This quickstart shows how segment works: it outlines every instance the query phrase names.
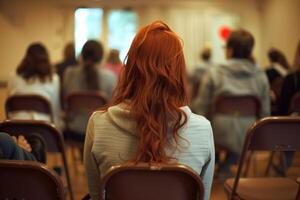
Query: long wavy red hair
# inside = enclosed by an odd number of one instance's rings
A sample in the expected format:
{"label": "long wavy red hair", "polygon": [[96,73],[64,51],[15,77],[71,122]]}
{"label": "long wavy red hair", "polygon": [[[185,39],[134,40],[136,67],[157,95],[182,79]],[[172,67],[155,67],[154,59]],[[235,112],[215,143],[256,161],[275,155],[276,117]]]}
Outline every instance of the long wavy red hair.
{"label": "long wavy red hair", "polygon": [[165,150],[168,145],[177,147],[180,136],[178,132],[184,125],[187,120],[187,116],[180,107],[187,105],[188,101],[186,85],[186,69],[182,43],[178,36],[164,23],[160,21],[156,21],[141,29],[134,38],[126,58],[124,70],[121,75],[113,96],[110,106],[116,105],[128,100],[130,112],[136,121],[137,125],[137,132],[139,136],[139,143],[136,156],[134,161],[139,162],[166,162],[172,158],[167,155]]}

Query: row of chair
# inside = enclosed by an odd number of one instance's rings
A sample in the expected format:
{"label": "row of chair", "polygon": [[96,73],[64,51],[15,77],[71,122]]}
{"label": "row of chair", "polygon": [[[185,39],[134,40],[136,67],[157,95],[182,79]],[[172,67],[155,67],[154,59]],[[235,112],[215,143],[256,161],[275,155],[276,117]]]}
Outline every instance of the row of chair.
{"label": "row of chair", "polygon": [[[255,141],[269,151],[288,150],[295,150],[297,144],[291,145],[293,141],[299,141],[299,139],[294,137],[291,141],[287,138],[291,138],[286,134],[282,135],[284,133],[290,133],[293,123],[294,130],[300,130],[298,126],[299,122],[299,118],[285,118],[279,117],[277,118],[269,118],[258,122],[249,130],[243,153],[238,171],[238,174],[235,180],[231,179],[226,182],[225,187],[230,199],[237,199],[241,193],[243,194],[243,190],[239,192],[238,188],[243,188],[244,180],[239,181],[244,164],[243,163],[247,157],[246,155],[249,149],[252,151],[261,149],[256,149],[257,146],[252,144],[249,140],[256,139]],[[46,137],[48,151],[52,152],[56,152],[55,147],[59,152],[63,152],[63,161],[66,169],[66,173],[71,199],[73,198],[70,179],[63,146],[64,144],[62,137],[58,132],[53,135],[59,135],[61,138],[54,142],[54,140],[49,139],[49,134],[43,132],[42,130],[34,128],[34,124],[42,124],[46,125],[48,123],[33,121],[8,121],[1,124],[0,131],[4,131],[13,135],[21,133],[40,133]],[[254,98],[249,96],[245,96],[241,97],[225,97],[217,99],[216,104],[221,106],[214,108],[214,112],[219,112],[224,114],[245,115],[253,115],[258,116],[260,105],[258,101]],[[284,179],[279,185],[285,182],[294,188],[293,191],[297,191],[298,186],[294,185],[297,182]],[[270,128],[256,128],[260,126],[264,127],[268,125],[272,127],[272,123],[278,124],[275,132]],[[266,139],[274,139],[276,134],[278,135],[277,140],[272,143],[267,144],[268,140]],[[32,105],[39,105],[37,104],[32,104],[32,100],[30,104],[30,110],[32,110]],[[85,101],[80,100],[79,104],[83,102],[86,105]],[[75,107],[78,109],[79,105],[75,103]],[[259,132],[257,137],[253,132]],[[282,139],[280,137],[284,138],[285,143],[282,143]],[[300,103],[295,103],[294,108]],[[293,132],[295,137],[297,137],[296,132]],[[251,185],[251,181],[245,181]],[[237,187],[240,181],[241,187]],[[293,197],[295,192],[293,193],[289,192]],[[284,121],[279,125],[280,120]],[[251,188],[254,189],[261,189],[261,187],[257,188]],[[247,191],[251,191],[247,186]],[[56,143],[57,147],[52,146]],[[267,125],[260,125],[265,123]],[[291,191],[291,187],[290,189],[286,191]],[[99,100],[95,100],[96,103]],[[24,111],[24,108],[20,109]],[[10,128],[4,128],[6,127],[12,127]],[[56,129],[53,126],[52,129]],[[62,142],[56,142],[59,140]],[[266,186],[268,184],[262,184]],[[280,191],[285,191],[281,189]]]}
{"label": "row of chair", "polygon": [[[295,180],[284,178],[241,178],[243,169],[247,164],[246,160],[248,151],[295,151],[300,149],[300,117],[269,117],[258,121],[248,131],[239,165],[237,174],[235,179],[230,179],[225,182],[225,186],[229,199],[296,199],[297,191],[299,190],[299,186]],[[198,193],[201,200],[203,196],[203,186],[199,177],[194,171],[180,165],[156,164],[142,164],[138,165],[126,163],[125,164],[113,167],[104,178],[102,182],[102,188],[107,198],[120,199],[121,194],[124,200],[147,199],[196,199],[191,197]],[[68,183],[68,188],[72,197],[72,190],[65,154],[63,139],[53,126],[45,122],[39,121],[17,121],[7,121],[0,123],[0,131],[6,132],[15,136],[22,134],[29,136],[33,133],[38,133],[45,139],[48,152],[62,152]],[[25,181],[24,185],[31,186],[28,182],[32,180],[12,171],[26,166],[23,161],[19,165],[13,162],[11,171],[0,169],[1,177],[4,177],[0,183],[0,189],[4,188],[0,193],[1,197],[13,197],[8,195],[24,194],[22,187],[9,187],[9,189],[4,189],[10,184],[23,183],[14,176],[16,176]],[[54,180],[56,187],[61,187],[61,184],[55,176],[50,179]],[[10,161],[1,161],[0,166],[9,166]],[[33,168],[40,166],[45,170],[45,166],[38,164],[34,164]],[[51,184],[47,183],[43,186],[51,188]],[[60,192],[65,190],[58,189],[54,191]],[[140,198],[139,194],[143,194],[144,198]],[[171,195],[165,191],[172,191]],[[34,196],[27,199],[35,199]],[[47,172],[50,177],[52,173]],[[174,189],[170,190],[171,185]],[[5,188],[2,184],[7,185]],[[300,200],[299,194],[297,199]],[[37,189],[33,187],[35,192]]]}
{"label": "row of chair", "polygon": [[[54,122],[54,115],[52,111],[50,102],[44,97],[36,94],[23,94],[21,95],[14,95],[10,96],[6,99],[5,106],[5,110],[7,119],[9,119],[9,114],[13,112],[24,111],[34,111],[48,115],[49,115],[52,123]],[[64,107],[65,107],[66,116],[67,120],[74,113],[86,112],[91,113],[101,107],[107,103],[107,98],[102,93],[98,92],[74,92],[66,97],[65,103]]]}

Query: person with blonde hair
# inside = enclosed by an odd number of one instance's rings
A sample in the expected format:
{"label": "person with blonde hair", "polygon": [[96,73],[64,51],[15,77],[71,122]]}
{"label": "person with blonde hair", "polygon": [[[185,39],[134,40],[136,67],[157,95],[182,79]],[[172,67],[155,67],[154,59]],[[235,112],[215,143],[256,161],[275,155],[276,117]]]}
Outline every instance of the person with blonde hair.
{"label": "person with blonde hair", "polygon": [[120,54],[119,50],[115,49],[111,49],[108,56],[106,63],[104,66],[106,68],[110,70],[117,76],[119,76],[119,74],[120,74],[123,67],[123,65],[121,61],[119,55],[120,57],[119,52]]}

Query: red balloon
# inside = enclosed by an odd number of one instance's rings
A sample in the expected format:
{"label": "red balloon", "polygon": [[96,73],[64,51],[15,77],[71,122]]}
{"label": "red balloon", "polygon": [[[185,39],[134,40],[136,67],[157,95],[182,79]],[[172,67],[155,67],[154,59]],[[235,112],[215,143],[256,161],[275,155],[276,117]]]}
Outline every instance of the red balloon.
{"label": "red balloon", "polygon": [[228,38],[231,32],[231,29],[230,28],[226,26],[222,26],[221,28],[220,26],[219,33],[219,34],[222,40],[226,41]]}

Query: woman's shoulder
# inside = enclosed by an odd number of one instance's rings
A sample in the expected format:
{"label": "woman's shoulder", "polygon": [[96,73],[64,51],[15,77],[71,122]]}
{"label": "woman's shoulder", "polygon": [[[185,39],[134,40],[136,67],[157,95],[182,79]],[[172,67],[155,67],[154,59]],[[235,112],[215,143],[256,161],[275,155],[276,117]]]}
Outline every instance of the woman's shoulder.
{"label": "woman's shoulder", "polygon": [[189,119],[189,123],[193,125],[196,125],[194,126],[202,129],[211,129],[211,125],[210,121],[206,118],[204,116],[193,113],[192,112]]}
{"label": "woman's shoulder", "polygon": [[93,113],[90,117],[90,121],[93,121],[93,123],[101,122],[105,117],[106,119],[106,113],[108,113],[104,110],[100,110],[93,112]]}

